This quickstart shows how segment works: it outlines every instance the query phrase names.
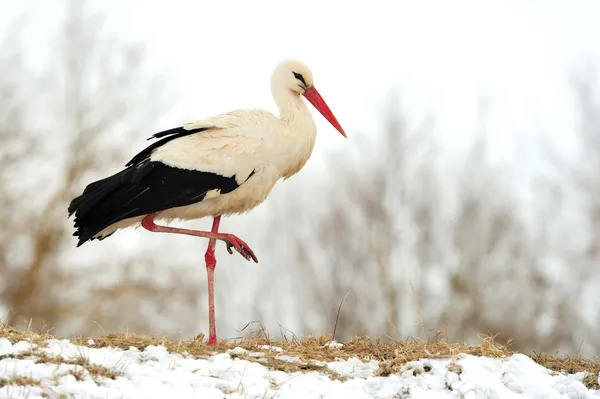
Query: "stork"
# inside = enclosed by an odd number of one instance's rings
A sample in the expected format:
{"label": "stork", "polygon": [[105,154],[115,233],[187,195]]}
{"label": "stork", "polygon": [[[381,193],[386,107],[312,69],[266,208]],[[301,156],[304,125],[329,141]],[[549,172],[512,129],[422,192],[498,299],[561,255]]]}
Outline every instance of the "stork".
{"label": "stork", "polygon": [[[78,237],[77,248],[88,241],[105,239],[121,229],[140,225],[148,231],[190,235],[209,239],[205,257],[208,285],[209,321],[209,345],[217,345],[214,300],[214,271],[216,267],[215,246],[217,240],[224,242],[229,253],[234,249],[246,259],[258,263],[258,259],[248,244],[232,234],[219,232],[220,217],[247,212],[265,201],[277,181],[289,178],[301,170],[311,155],[316,140],[316,126],[308,108],[301,98],[303,96],[346,138],[345,132],[315,87],[311,70],[299,60],[285,59],[277,65],[271,76],[271,91],[279,112],[279,117],[265,110],[238,110],[188,123],[153,135],[149,139],[159,139],[134,156],[119,173],[88,184],[82,194],[71,201],[68,208],[69,218],[74,214],[74,236]],[[162,221],[167,224],[174,220],[190,220],[213,216],[211,232],[171,227],[155,222]]]}

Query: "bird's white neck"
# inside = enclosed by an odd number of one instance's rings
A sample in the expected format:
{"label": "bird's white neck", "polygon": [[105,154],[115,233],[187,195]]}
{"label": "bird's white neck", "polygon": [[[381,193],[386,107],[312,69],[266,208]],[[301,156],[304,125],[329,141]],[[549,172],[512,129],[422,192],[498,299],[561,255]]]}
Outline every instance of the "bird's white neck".
{"label": "bird's white neck", "polygon": [[282,158],[282,162],[279,166],[284,178],[288,178],[299,171],[305,164],[310,157],[315,143],[316,135],[316,127],[310,111],[301,96],[288,90],[281,90],[283,91],[273,93],[275,101],[280,111],[280,119],[286,126],[285,133],[282,137],[283,145],[279,148],[285,148],[286,156]]}
{"label": "bird's white neck", "polygon": [[293,124],[305,122],[309,119],[312,120],[312,117],[308,108],[299,94],[295,93],[288,89],[282,89],[273,92],[273,96],[279,111],[281,120],[289,124]]}

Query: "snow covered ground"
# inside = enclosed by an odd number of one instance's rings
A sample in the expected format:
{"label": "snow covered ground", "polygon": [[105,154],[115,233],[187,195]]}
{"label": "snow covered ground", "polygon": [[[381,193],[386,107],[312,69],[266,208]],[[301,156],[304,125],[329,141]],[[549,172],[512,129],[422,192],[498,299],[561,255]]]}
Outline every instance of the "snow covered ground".
{"label": "snow covered ground", "polygon": [[540,366],[527,356],[518,354],[499,359],[461,355],[446,359],[424,359],[405,364],[398,373],[384,377],[375,375],[378,368],[378,362],[353,358],[325,363],[312,362],[325,369],[300,371],[288,373],[267,368],[267,351],[280,361],[299,362],[297,357],[288,356],[278,347],[259,346],[254,353],[238,347],[219,353],[197,358],[187,355],[172,354],[163,346],[148,346],[142,351],[132,347],[126,350],[111,347],[95,348],[74,345],[67,340],[51,339],[41,346],[24,341],[12,344],[8,339],[0,338],[0,398],[203,398],[455,398],[600,398],[600,391],[588,389],[583,383],[584,373],[570,375],[557,373]]}

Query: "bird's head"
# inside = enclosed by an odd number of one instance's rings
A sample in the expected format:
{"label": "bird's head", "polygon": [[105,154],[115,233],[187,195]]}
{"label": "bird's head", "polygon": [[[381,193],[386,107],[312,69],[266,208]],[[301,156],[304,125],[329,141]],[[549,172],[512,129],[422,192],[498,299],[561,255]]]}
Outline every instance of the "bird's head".
{"label": "bird's head", "polygon": [[286,59],[278,64],[273,73],[271,84],[273,90],[283,90],[290,91],[295,95],[302,95],[345,137],[347,137],[343,129],[315,87],[313,81],[313,76],[309,67],[301,61],[294,59]]}

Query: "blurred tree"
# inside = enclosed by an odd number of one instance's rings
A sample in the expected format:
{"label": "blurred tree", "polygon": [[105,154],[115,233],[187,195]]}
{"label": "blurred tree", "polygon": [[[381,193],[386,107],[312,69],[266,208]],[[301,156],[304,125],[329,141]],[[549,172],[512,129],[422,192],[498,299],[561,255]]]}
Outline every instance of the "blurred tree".
{"label": "blurred tree", "polygon": [[[600,285],[596,250],[600,227],[593,222],[590,235],[585,230],[586,213],[578,211],[583,198],[590,196],[591,216],[597,212],[600,188],[592,162],[585,169],[588,177],[584,188],[577,188],[572,177],[573,166],[541,144],[537,152],[553,166],[530,181],[516,178],[520,170],[489,162],[487,122],[493,110],[490,100],[482,96],[477,113],[479,118],[474,125],[474,143],[463,159],[447,159],[437,146],[439,142],[430,120],[418,125],[403,113],[398,99],[389,99],[383,132],[355,145],[355,153],[344,148],[343,154],[334,154],[330,159],[327,176],[310,177],[310,190],[301,182],[287,188],[282,200],[271,202],[273,223],[292,226],[273,246],[284,249],[273,258],[290,265],[285,272],[293,274],[293,287],[303,287],[305,294],[296,309],[302,332],[324,329],[332,332],[340,302],[350,292],[341,313],[336,332],[338,340],[359,334],[400,338],[412,335],[429,337],[438,331],[447,332],[449,340],[476,341],[479,334],[498,334],[501,340],[512,340],[514,349],[596,353],[600,347],[595,331],[600,315],[592,295]],[[588,110],[582,133],[598,143],[597,126],[598,106],[590,102],[588,93],[581,110]],[[585,159],[600,159],[598,146],[590,145]],[[256,296],[270,281],[258,285]],[[531,196],[529,203],[523,197],[524,192]],[[586,176],[580,168],[575,173],[579,176]]]}
{"label": "blurred tree", "polygon": [[[1,271],[0,300],[9,313],[5,318],[9,324],[20,324],[21,320],[32,320],[34,328],[44,324],[63,331],[84,333],[94,321],[108,329],[127,326],[139,330],[148,329],[151,322],[133,316],[140,311],[139,301],[146,299],[165,312],[163,301],[176,293],[195,309],[196,296],[176,285],[182,280],[169,275],[162,286],[152,279],[141,279],[130,260],[110,262],[114,268],[106,268],[100,256],[92,260],[82,247],[80,259],[63,257],[65,251],[73,251],[72,220],[66,220],[68,203],[90,181],[121,165],[134,150],[128,142],[141,142],[157,124],[158,115],[165,110],[166,100],[161,79],[145,70],[146,59],[141,45],[124,41],[106,32],[104,16],[92,10],[90,1],[67,0],[65,17],[56,35],[46,34],[42,42],[24,44],[19,39],[29,24],[20,21],[8,32],[2,44],[0,63],[0,130],[1,150],[0,180],[2,184],[0,220],[3,226],[0,235]],[[31,53],[42,53],[44,48],[51,49],[40,73],[24,61]],[[157,262],[148,254],[139,257],[150,271]],[[109,270],[115,270],[108,282],[100,278]],[[73,320],[88,320],[73,330]],[[34,7],[25,16],[36,16]]]}

